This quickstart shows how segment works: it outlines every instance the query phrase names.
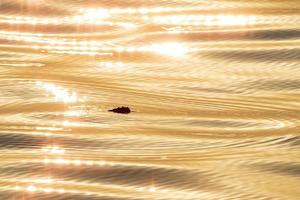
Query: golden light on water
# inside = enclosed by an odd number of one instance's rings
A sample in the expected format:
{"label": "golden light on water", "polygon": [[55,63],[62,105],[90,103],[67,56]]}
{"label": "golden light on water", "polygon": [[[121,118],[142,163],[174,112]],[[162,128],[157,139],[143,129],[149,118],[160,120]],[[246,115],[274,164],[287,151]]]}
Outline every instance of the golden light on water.
{"label": "golden light on water", "polygon": [[156,23],[163,24],[188,25],[199,26],[229,26],[227,25],[236,26],[244,26],[254,24],[256,23],[256,16],[246,15],[176,15],[172,16],[156,16],[152,18],[147,17],[146,20],[152,20]]}
{"label": "golden light on water", "polygon": [[[29,192],[36,192],[37,190],[37,188],[35,186],[31,185],[29,186],[25,189]],[[19,189],[19,188],[18,187],[18,189]]]}
{"label": "golden light on water", "polygon": [[179,43],[164,43],[160,44],[152,45],[150,49],[154,52],[157,53],[164,55],[175,56],[185,56],[183,55],[187,54],[187,49],[183,44]]}
{"label": "golden light on water", "polygon": [[[108,12],[107,11],[103,9],[99,10],[95,9],[89,9],[84,11],[82,16],[82,20],[95,20],[108,18],[110,16]],[[79,19],[81,18],[80,16]]]}
{"label": "golden light on water", "polygon": [[[41,192],[46,193],[51,193],[56,192],[54,193],[59,193],[61,194],[66,192],[65,190],[66,189],[61,188],[55,189],[57,188],[45,187],[38,187],[34,185],[29,185],[27,186],[23,186],[25,187],[20,186],[16,186],[14,189],[17,191],[23,191],[31,193]],[[66,191],[70,193],[74,193],[76,191]]]}
{"label": "golden light on water", "polygon": [[85,100],[85,97],[78,97],[77,93],[76,92],[72,92],[67,89],[56,85],[51,83],[45,83],[38,81],[36,82],[36,86],[48,92],[54,96],[55,101],[61,101],[67,103],[74,103],[80,101],[82,101],[81,102]]}
{"label": "golden light on water", "polygon": [[106,1],[1,0],[0,5],[0,158],[1,163],[0,178],[0,199],[86,199],[213,200],[226,199],[249,200],[256,199],[293,200],[299,198],[299,167],[300,109],[299,105],[300,95],[299,55],[300,43],[300,5],[298,0],[274,1],[269,0],[237,1],[228,0],[188,1],[184,0]]}
{"label": "golden light on water", "polygon": [[65,165],[69,165],[82,166],[80,165],[89,166],[114,166],[114,163],[110,162],[108,162],[105,160],[98,160],[100,161],[92,160],[73,160],[61,158],[57,158],[53,159],[45,158],[44,160],[43,158],[43,163],[46,164],[54,164]]}
{"label": "golden light on water", "polygon": [[42,150],[44,152],[54,154],[64,154],[65,150],[64,149],[59,147],[60,146],[46,146],[48,147],[43,147]]}

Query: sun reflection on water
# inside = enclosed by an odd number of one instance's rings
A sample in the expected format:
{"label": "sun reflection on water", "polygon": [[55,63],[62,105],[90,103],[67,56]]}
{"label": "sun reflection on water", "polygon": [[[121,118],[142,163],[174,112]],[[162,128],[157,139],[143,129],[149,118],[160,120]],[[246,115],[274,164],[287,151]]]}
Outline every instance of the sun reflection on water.
{"label": "sun reflection on water", "polygon": [[108,11],[104,9],[85,9],[87,10],[83,10],[83,12],[82,19],[91,20],[101,19],[108,18],[110,16]]}
{"label": "sun reflection on water", "polygon": [[113,166],[116,165],[112,162],[109,162],[105,160],[81,160],[77,159],[73,160],[72,159],[56,158],[52,159],[50,158],[46,158],[41,161],[45,164],[53,164],[68,165],[72,165],[79,166],[83,165],[90,166]]}
{"label": "sun reflection on water", "polygon": [[43,147],[42,150],[43,152],[53,154],[63,154],[65,153],[65,149],[62,148],[58,146],[45,146],[47,147]]}
{"label": "sun reflection on water", "polygon": [[[298,27],[299,17],[290,3],[295,1],[238,1],[226,0],[196,1],[192,0],[172,1],[93,1],[2,0],[0,4],[1,76],[1,116],[4,120],[0,124],[2,156],[1,189],[0,199],[13,193],[15,199],[33,198],[37,196],[43,198],[71,198],[94,199],[90,194],[100,198],[123,199],[237,199],[241,198],[250,199],[271,197],[296,199],[295,191],[289,190],[298,187],[294,170],[297,136],[291,133],[297,129],[296,97],[294,93],[298,85],[296,74],[297,70]],[[118,106],[130,106],[134,112],[126,116],[106,112]],[[281,178],[288,183],[282,194],[274,189],[282,182]],[[294,75],[292,80],[288,80],[290,74]],[[270,182],[274,185],[265,188]]]}
{"label": "sun reflection on water", "polygon": [[[55,192],[56,193],[64,193],[66,192],[64,188],[59,188],[45,187],[33,185],[23,186],[18,185],[17,187],[16,185],[14,189],[17,191],[22,191],[32,193],[38,192],[51,193]],[[74,193],[77,191],[73,190],[68,190],[69,193]],[[78,192],[79,194],[79,191]]]}
{"label": "sun reflection on water", "polygon": [[186,55],[187,51],[187,48],[181,43],[163,43],[161,44],[156,44],[151,46],[151,50],[156,53],[163,54],[161,55],[178,56],[182,56]]}
{"label": "sun reflection on water", "polygon": [[142,18],[147,21],[153,21],[154,23],[161,24],[173,24],[180,25],[199,26],[243,26],[248,25],[255,24],[257,20],[256,16],[252,15],[246,16],[248,15],[168,15],[166,16],[162,16],[146,17]]}
{"label": "sun reflection on water", "polygon": [[47,91],[53,95],[55,99],[55,101],[61,101],[67,103],[76,103],[77,101],[81,101],[85,100],[83,98],[79,98],[76,92],[71,92],[67,89],[56,85],[51,83],[47,83],[38,81],[36,82],[36,86]]}

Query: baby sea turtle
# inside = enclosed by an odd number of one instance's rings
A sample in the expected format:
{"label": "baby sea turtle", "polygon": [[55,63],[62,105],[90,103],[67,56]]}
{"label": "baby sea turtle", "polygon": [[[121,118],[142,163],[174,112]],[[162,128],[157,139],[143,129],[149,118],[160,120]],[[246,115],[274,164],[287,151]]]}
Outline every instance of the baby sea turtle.
{"label": "baby sea turtle", "polygon": [[131,111],[129,107],[125,107],[121,106],[123,107],[118,107],[107,111],[111,112],[123,114],[129,114]]}

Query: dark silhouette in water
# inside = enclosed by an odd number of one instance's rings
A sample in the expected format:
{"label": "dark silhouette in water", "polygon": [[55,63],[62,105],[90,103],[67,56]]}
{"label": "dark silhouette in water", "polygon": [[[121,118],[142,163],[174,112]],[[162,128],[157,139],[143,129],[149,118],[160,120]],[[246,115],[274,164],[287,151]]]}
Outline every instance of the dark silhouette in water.
{"label": "dark silhouette in water", "polygon": [[121,106],[123,107],[118,107],[107,111],[111,112],[123,114],[129,114],[131,111],[129,107],[125,107]]}

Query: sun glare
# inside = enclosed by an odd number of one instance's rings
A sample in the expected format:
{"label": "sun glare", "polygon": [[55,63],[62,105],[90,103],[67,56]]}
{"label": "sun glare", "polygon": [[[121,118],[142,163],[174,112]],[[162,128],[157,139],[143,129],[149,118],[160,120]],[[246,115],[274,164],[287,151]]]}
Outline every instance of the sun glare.
{"label": "sun glare", "polygon": [[162,44],[158,44],[152,45],[151,50],[154,52],[165,55],[174,56],[182,56],[186,55],[187,51],[187,49],[183,44],[179,43],[164,43]]}
{"label": "sun glare", "polygon": [[108,12],[106,11],[108,10],[100,9],[88,9],[84,11],[82,16],[84,20],[85,19],[89,20],[98,19],[102,19],[106,18],[110,16]]}
{"label": "sun glare", "polygon": [[84,101],[84,98],[79,98],[76,92],[72,92],[67,89],[60,86],[58,86],[52,83],[48,83],[37,81],[35,85],[41,89],[43,89],[48,92],[54,96],[55,101],[61,101],[65,103],[75,103],[79,101],[80,102]]}

